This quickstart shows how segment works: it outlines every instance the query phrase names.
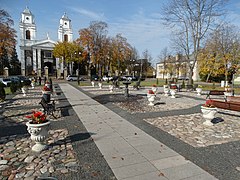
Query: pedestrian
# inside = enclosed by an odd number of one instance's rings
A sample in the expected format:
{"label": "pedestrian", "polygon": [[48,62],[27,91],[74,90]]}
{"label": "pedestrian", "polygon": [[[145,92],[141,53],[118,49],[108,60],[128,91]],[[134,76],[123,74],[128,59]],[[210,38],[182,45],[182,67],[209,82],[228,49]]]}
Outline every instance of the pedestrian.
{"label": "pedestrian", "polygon": [[47,77],[45,75],[44,79],[44,83],[45,85],[47,81]]}
{"label": "pedestrian", "polygon": [[41,77],[40,75],[38,81],[39,79],[39,85],[41,85]]}

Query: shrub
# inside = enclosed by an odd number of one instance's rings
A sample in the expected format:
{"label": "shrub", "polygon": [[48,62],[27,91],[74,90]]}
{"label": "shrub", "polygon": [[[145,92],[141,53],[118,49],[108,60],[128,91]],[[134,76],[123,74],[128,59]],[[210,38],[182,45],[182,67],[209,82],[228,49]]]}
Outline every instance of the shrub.
{"label": "shrub", "polygon": [[6,95],[4,87],[5,85],[2,83],[0,83],[0,101],[4,101],[6,96]]}
{"label": "shrub", "polygon": [[16,84],[15,83],[11,83],[10,85],[10,89],[12,93],[15,93],[16,92],[18,88]]}

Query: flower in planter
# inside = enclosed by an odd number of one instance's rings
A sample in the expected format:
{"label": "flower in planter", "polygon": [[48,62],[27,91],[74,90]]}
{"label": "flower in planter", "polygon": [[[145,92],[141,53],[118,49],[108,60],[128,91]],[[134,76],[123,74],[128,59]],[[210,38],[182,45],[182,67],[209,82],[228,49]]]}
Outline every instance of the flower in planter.
{"label": "flower in planter", "polygon": [[42,113],[44,112],[39,111],[35,112],[34,110],[32,114],[32,115],[27,116],[25,117],[31,119],[31,122],[29,123],[35,124],[39,124],[47,122],[46,116],[47,118],[46,114]]}
{"label": "flower in planter", "polygon": [[152,86],[153,87],[157,87],[154,83]]}
{"label": "flower in planter", "polygon": [[214,104],[213,106],[212,103],[214,101],[210,100],[208,100],[204,103],[206,104],[201,105],[204,107],[213,108],[215,108]]}
{"label": "flower in planter", "polygon": [[152,90],[148,90],[148,94],[152,94],[155,95],[154,91]]}
{"label": "flower in planter", "polygon": [[45,91],[51,91],[51,89],[49,87],[45,86],[43,86],[42,90]]}

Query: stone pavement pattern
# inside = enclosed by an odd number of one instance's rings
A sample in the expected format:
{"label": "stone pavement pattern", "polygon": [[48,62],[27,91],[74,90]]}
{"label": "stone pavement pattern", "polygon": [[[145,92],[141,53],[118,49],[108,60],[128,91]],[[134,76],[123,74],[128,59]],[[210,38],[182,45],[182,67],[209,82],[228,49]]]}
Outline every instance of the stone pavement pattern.
{"label": "stone pavement pattern", "polygon": [[[49,132],[50,136],[46,140],[49,146],[47,151],[44,151],[39,154],[33,153],[30,148],[33,144],[28,134],[18,135],[5,136],[0,138],[0,170],[1,172],[0,179],[32,179],[43,176],[50,176],[54,173],[66,174],[70,171],[75,171],[75,167],[78,163],[72,146],[70,138],[68,136],[68,129],[58,129],[56,130],[50,130]],[[3,103],[7,104],[0,120],[1,124],[1,128],[6,128],[9,126],[18,126],[21,124],[25,125],[28,120],[25,116],[31,114],[33,110],[37,111],[41,109],[40,107],[30,108],[29,107],[37,105],[40,101],[41,94],[40,87],[35,87],[35,89],[30,89],[26,97],[25,97],[20,93],[15,96],[11,99],[12,103],[7,101]],[[52,122],[57,120],[49,117]],[[53,166],[53,164],[60,164],[60,166]],[[58,118],[57,121],[63,120],[63,118]]]}
{"label": "stone pavement pattern", "polygon": [[67,84],[61,84],[60,86],[68,100],[88,131],[88,132],[92,133],[92,137],[101,152],[118,179],[166,179],[172,180],[183,179],[217,179],[212,176],[197,166],[163,144],[153,138],[124,119],[118,115],[89,97]]}

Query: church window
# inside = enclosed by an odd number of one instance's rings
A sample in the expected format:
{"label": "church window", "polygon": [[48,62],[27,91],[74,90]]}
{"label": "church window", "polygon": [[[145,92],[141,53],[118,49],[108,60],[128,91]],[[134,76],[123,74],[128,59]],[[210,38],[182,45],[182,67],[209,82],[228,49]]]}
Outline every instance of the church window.
{"label": "church window", "polygon": [[44,58],[52,58],[52,52],[50,51],[44,51]]}
{"label": "church window", "polygon": [[30,37],[30,31],[28,29],[26,32],[26,39],[30,39],[28,40],[32,39]]}
{"label": "church window", "polygon": [[67,42],[68,42],[68,35],[65,34],[64,37],[64,41]]}
{"label": "church window", "polygon": [[29,17],[26,17],[26,20],[29,20]]}

